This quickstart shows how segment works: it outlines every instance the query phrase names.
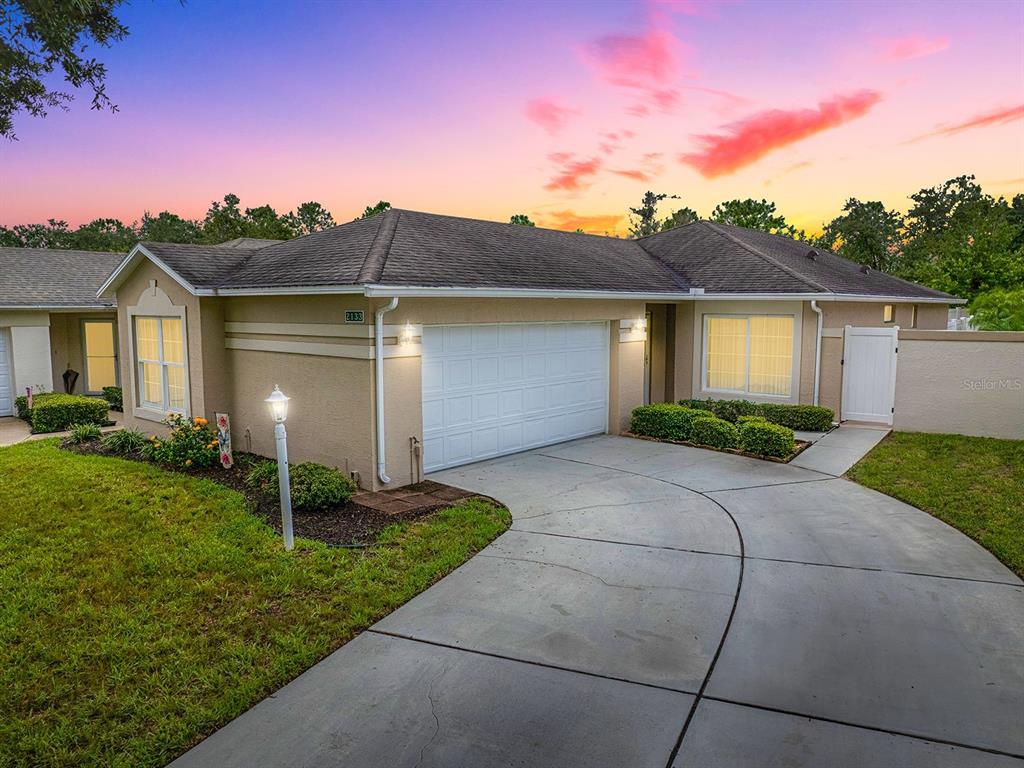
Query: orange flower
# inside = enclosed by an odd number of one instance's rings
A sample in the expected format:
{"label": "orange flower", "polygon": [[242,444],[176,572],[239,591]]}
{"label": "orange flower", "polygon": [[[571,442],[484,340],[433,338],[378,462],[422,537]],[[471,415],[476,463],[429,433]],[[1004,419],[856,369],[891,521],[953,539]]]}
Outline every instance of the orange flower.
{"label": "orange flower", "polygon": [[208,424],[208,420],[206,418],[200,417],[196,417],[194,420],[196,424],[204,426]]}
{"label": "orange flower", "polygon": [[192,464],[192,460],[190,459],[186,459],[185,464],[187,466],[191,466]]}

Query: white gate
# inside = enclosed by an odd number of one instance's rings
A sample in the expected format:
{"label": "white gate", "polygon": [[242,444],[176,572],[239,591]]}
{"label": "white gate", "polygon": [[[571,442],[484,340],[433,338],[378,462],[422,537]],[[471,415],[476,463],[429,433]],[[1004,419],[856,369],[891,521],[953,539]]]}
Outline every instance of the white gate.
{"label": "white gate", "polygon": [[841,419],[889,424],[893,424],[893,415],[896,375],[898,339],[898,327],[877,328],[855,327],[847,325],[845,329],[843,360],[843,375]]}

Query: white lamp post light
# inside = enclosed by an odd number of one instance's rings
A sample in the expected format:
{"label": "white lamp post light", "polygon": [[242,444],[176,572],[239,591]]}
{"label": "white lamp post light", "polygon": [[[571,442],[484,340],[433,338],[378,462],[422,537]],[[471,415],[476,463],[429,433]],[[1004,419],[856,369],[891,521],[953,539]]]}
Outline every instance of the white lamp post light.
{"label": "white lamp post light", "polygon": [[276,384],[273,391],[265,401],[269,404],[275,424],[275,435],[282,519],[282,525],[285,549],[291,551],[294,547],[290,486],[286,441],[287,437],[284,423],[287,417],[289,399]]}

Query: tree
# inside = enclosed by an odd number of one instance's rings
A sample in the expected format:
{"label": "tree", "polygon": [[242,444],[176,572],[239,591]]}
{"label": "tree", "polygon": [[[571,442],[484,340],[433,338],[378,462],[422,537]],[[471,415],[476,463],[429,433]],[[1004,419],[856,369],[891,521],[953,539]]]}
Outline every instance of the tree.
{"label": "tree", "polygon": [[910,238],[928,237],[941,234],[963,206],[981,201],[986,197],[977,183],[974,175],[963,175],[946,181],[935,187],[925,188],[910,196],[913,203],[907,214],[907,231]]}
{"label": "tree", "polygon": [[629,207],[630,220],[629,233],[630,237],[637,239],[655,234],[661,230],[661,225],[657,218],[657,209],[660,202],[665,199],[678,199],[678,195],[670,195],[666,193],[654,193],[648,190],[642,198],[640,206],[635,208]]}
{"label": "tree", "polygon": [[516,225],[531,227],[535,227],[535,223],[529,219],[529,217],[525,214],[515,214],[510,217],[510,223]]}
{"label": "tree", "polygon": [[16,225],[10,229],[5,229],[3,236],[5,244],[9,243],[15,247],[65,249],[73,248],[72,241],[72,233],[69,229],[67,222],[62,220],[48,219],[45,224],[38,224]]}
{"label": "tree", "polygon": [[114,10],[123,0],[0,0],[0,136],[14,140],[13,116],[21,111],[36,117],[45,117],[49,109],[66,109],[73,98],[71,94],[49,88],[51,74],[59,66],[71,88],[89,88],[92,93],[92,109],[118,110],[106,94],[106,66],[96,59],[87,57],[86,51],[89,41],[105,47],[125,38],[129,30],[114,16]]}
{"label": "tree", "polygon": [[849,198],[843,208],[843,214],[835,218],[825,226],[821,236],[816,242],[818,246],[834,251],[843,257],[877,270],[898,274],[902,271],[902,233],[904,225],[903,217],[897,212],[888,210],[880,201],[861,201],[855,198]]}
{"label": "tree", "polygon": [[143,215],[138,234],[139,240],[144,241],[175,243],[200,243],[202,236],[201,223],[186,219],[167,211],[162,211],[154,218],[147,210]]}
{"label": "tree", "polygon": [[976,296],[970,305],[972,316],[971,324],[976,330],[1010,331],[1024,331],[1024,287],[1015,289],[996,289]]}
{"label": "tree", "polygon": [[660,228],[664,231],[688,224],[699,220],[699,216],[694,209],[688,207],[684,207],[674,212],[661,223]]}
{"label": "tree", "polygon": [[202,239],[204,243],[215,244],[245,236],[246,232],[246,226],[239,208],[240,198],[236,195],[229,193],[223,199],[223,205],[217,201],[212,201],[202,225]]}
{"label": "tree", "polygon": [[288,225],[296,236],[300,236],[335,227],[336,223],[331,213],[318,202],[310,201],[300,205],[294,213],[285,214]]}
{"label": "tree", "polygon": [[374,206],[367,206],[360,218],[363,219],[369,218],[392,208],[390,202],[380,200]]}
{"label": "tree", "polygon": [[110,218],[99,218],[81,226],[72,233],[71,239],[72,247],[81,250],[108,252],[121,252],[128,253],[138,240],[138,234],[132,226],[126,225],[121,220]]}
{"label": "tree", "polygon": [[725,201],[717,205],[711,215],[711,220],[721,223],[735,226],[789,236],[796,234],[797,230],[791,225],[787,223],[784,216],[776,213],[776,205],[766,200],[756,200],[750,198],[742,200],[738,199]]}
{"label": "tree", "polygon": [[277,240],[285,240],[293,238],[297,234],[291,225],[288,215],[279,216],[273,207],[267,204],[253,208],[247,208],[244,213],[243,222],[244,236],[247,237]]}

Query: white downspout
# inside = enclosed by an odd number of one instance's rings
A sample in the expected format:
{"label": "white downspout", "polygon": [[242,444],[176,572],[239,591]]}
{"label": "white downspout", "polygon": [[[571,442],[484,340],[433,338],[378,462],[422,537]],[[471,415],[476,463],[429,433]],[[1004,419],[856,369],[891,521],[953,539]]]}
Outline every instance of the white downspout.
{"label": "white downspout", "polygon": [[376,407],[377,459],[377,474],[380,481],[385,484],[389,484],[391,480],[386,473],[386,448],[384,394],[384,356],[383,333],[383,315],[395,309],[399,301],[399,297],[392,297],[388,304],[377,309],[375,313],[375,333],[374,337],[375,351],[375,385]]}
{"label": "white downspout", "polygon": [[813,403],[815,406],[819,405],[819,395],[821,360],[821,350],[823,326],[823,311],[817,304],[817,300],[811,300],[810,305],[812,310],[817,314],[815,364],[813,394]]}

